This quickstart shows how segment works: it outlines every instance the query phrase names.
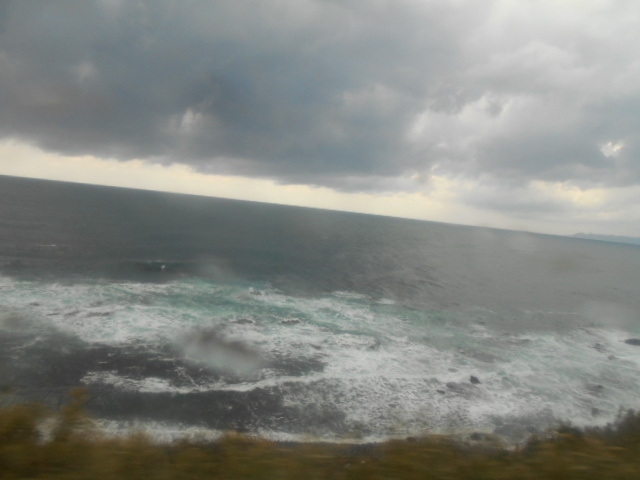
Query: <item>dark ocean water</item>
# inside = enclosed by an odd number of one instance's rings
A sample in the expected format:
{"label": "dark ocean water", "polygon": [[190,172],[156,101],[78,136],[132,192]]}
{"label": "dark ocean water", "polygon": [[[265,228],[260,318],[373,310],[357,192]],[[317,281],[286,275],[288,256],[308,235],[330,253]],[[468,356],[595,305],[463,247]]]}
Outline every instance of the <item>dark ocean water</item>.
{"label": "dark ocean water", "polygon": [[640,348],[624,341],[640,336],[640,250],[637,246],[346,213],[144,191],[0,177],[0,386],[6,387],[0,403],[35,400],[58,406],[72,386],[86,386],[90,394],[89,410],[109,431],[145,430],[160,439],[192,434],[207,436],[234,429],[279,439],[372,440],[434,432],[467,435],[475,431],[493,432],[512,442],[562,421],[598,425],[612,420],[621,408],[638,408]]}

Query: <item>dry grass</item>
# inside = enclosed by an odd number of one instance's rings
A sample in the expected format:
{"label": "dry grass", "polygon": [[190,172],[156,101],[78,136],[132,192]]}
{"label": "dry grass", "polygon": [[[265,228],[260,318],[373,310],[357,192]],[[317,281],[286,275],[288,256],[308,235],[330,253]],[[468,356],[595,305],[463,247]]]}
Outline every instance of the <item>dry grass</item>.
{"label": "dry grass", "polygon": [[[182,443],[158,446],[143,436],[135,435],[122,439],[111,439],[102,436],[93,429],[82,408],[85,399],[82,391],[74,391],[69,405],[52,414],[38,405],[22,405],[0,410],[0,478],[99,479],[305,479],[563,479],[640,479],[640,414],[629,412],[608,428],[583,431],[566,428],[545,439],[532,438],[524,449],[513,451],[489,445],[465,445],[437,436],[401,441],[393,441],[360,450],[347,446],[319,444],[288,446],[234,434],[229,434],[213,444]],[[45,439],[41,426],[45,419],[53,423]]]}

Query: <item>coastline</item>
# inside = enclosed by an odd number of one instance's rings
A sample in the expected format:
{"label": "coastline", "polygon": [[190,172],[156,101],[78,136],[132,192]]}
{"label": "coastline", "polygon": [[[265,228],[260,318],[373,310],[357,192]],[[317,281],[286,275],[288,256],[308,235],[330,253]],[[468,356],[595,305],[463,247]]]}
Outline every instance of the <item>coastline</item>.
{"label": "coastline", "polygon": [[97,431],[82,409],[87,397],[83,390],[73,390],[70,395],[72,401],[54,413],[34,404],[0,408],[0,478],[159,478],[343,478],[347,479],[480,478],[610,478],[635,478],[640,471],[640,414],[630,411],[619,418],[615,425],[583,430],[566,426],[542,437],[531,437],[523,447],[508,449],[486,437],[474,442],[460,442],[445,436],[412,437],[375,444],[350,444],[274,442],[229,432],[216,442],[181,441],[170,444],[158,444],[141,434],[132,434],[123,438],[109,438]]}

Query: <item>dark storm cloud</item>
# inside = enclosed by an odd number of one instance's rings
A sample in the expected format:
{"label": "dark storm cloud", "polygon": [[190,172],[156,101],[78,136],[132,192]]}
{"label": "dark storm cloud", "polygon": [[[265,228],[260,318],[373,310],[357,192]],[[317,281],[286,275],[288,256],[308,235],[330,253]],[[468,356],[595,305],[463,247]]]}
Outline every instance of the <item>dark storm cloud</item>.
{"label": "dark storm cloud", "polygon": [[[55,152],[186,163],[204,172],[257,176],[350,190],[404,189],[407,184],[396,179],[438,172],[476,177],[484,174],[514,183],[536,179],[609,184],[634,184],[640,179],[638,140],[640,121],[640,95],[631,58],[635,56],[633,26],[616,27],[636,7],[625,2],[614,2],[571,24],[570,14],[545,13],[529,7],[507,9],[502,2],[370,1],[184,1],[22,1],[0,2],[0,137],[21,139]],[[623,146],[607,157],[601,149],[610,142]]]}

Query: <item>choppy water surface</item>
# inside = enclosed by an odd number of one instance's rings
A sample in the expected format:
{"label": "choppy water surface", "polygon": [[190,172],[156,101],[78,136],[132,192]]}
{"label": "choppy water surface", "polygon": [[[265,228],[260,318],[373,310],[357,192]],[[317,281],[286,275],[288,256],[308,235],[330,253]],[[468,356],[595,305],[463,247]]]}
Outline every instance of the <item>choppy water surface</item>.
{"label": "choppy water surface", "polygon": [[640,284],[640,248],[599,242],[259,204],[0,177],[0,381],[11,390],[0,397],[6,403],[27,399],[59,405],[69,388],[80,385],[89,388],[91,412],[113,431],[144,428],[162,439],[193,433],[208,436],[231,428],[279,439],[367,441],[432,432],[466,434],[491,431],[514,443],[561,420],[582,424],[601,424],[612,420],[621,408],[638,408],[640,347],[624,341],[640,336],[638,288]]}

